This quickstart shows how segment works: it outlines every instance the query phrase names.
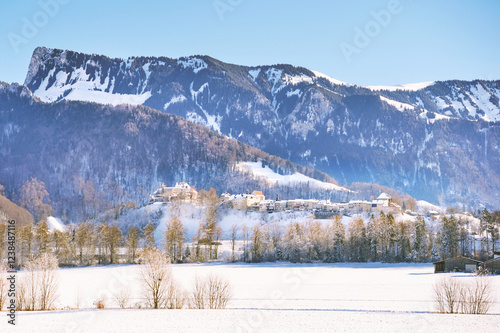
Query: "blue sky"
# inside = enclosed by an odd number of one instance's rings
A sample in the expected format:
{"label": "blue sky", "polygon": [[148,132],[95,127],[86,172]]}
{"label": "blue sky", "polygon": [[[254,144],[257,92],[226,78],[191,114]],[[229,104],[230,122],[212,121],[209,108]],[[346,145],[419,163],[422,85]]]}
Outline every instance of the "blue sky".
{"label": "blue sky", "polygon": [[500,79],[500,1],[404,0],[366,0],[352,1],[320,0],[315,1],[281,0],[189,0],[167,1],[26,0],[2,2],[0,26],[0,81],[23,83],[32,52],[37,45],[124,58],[137,55],[177,57],[196,54],[205,54],[226,62],[248,65],[265,65],[279,63],[288,63],[320,71],[340,80],[360,85],[393,84],[452,79]]}

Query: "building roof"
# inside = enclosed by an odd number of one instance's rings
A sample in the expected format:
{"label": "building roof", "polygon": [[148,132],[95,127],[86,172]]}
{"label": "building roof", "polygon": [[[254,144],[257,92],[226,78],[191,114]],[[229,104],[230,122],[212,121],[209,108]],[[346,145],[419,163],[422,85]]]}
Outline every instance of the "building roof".
{"label": "building roof", "polygon": [[500,257],[495,257],[497,258],[490,259],[484,262],[485,263],[491,263],[491,262],[500,260]]}
{"label": "building roof", "polygon": [[263,195],[263,192],[261,191],[253,191],[252,194],[255,195]]}
{"label": "building roof", "polygon": [[377,200],[389,200],[391,197],[384,192],[380,194],[377,198]]}
{"label": "building roof", "polygon": [[458,256],[453,258],[437,261],[432,264],[436,264],[438,263],[450,261],[460,259],[465,259],[479,263],[482,263],[482,261],[477,260],[469,258],[462,256]]}

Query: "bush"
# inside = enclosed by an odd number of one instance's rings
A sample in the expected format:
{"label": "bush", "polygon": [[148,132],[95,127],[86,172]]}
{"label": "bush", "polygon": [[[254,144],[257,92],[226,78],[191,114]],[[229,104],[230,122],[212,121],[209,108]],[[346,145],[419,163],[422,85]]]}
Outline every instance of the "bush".
{"label": "bush", "polygon": [[7,279],[7,267],[2,263],[0,263],[0,311],[1,311],[7,299],[8,292],[8,285],[10,284],[8,280]]}
{"label": "bush", "polygon": [[105,300],[102,298],[100,298],[94,302],[94,306],[95,305],[97,309],[104,309],[105,307]]}
{"label": "bush", "polygon": [[434,287],[436,304],[436,310],[440,313],[484,314],[486,314],[493,303],[491,281],[487,276],[477,276],[471,281],[465,282],[461,282],[457,279],[452,277],[446,277],[437,282]]}
{"label": "bush", "polygon": [[169,285],[167,291],[166,304],[166,308],[171,309],[182,309],[186,303],[187,299],[186,293],[176,282],[172,280]]}
{"label": "bush", "polygon": [[191,308],[200,309],[225,309],[231,297],[231,288],[229,282],[221,277],[212,274],[202,279],[196,277],[190,300],[190,304]]}
{"label": "bush", "polygon": [[130,300],[130,292],[128,288],[122,287],[114,294],[114,296],[120,308],[124,309],[124,308],[128,307],[128,304]]}

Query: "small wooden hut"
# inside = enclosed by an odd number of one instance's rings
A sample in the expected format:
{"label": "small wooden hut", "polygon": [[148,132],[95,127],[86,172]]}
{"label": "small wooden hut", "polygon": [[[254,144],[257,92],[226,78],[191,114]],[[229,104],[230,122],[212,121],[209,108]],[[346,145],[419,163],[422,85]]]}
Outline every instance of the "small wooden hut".
{"label": "small wooden hut", "polygon": [[482,264],[483,268],[488,270],[490,273],[495,274],[500,274],[500,257],[496,257],[496,258],[486,261]]}
{"label": "small wooden hut", "polygon": [[473,272],[477,270],[479,266],[482,262],[477,260],[472,259],[461,256],[453,258],[434,262],[434,273],[449,272]]}

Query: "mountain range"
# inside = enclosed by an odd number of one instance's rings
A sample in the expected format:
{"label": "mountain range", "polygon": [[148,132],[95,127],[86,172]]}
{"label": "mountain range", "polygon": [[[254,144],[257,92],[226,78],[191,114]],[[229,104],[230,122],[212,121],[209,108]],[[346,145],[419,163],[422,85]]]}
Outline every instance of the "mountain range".
{"label": "mountain range", "polygon": [[194,56],[176,59],[164,57],[134,57],[126,59],[114,59],[104,56],[40,47],[34,51],[24,84],[43,102],[86,101],[116,105],[124,103],[145,106],[179,116],[209,128],[229,138],[234,138],[272,154],[326,173],[342,184],[357,182],[376,183],[405,191],[415,197],[443,205],[457,205],[465,207],[500,205],[500,105],[500,81],[461,81],[455,80],[385,87],[363,87],[345,83],[318,72],[290,65],[278,65],[250,67],[228,64],[208,56]]}
{"label": "mountain range", "polygon": [[[181,117],[155,110],[145,106],[124,104],[115,106],[76,101],[63,101],[59,103],[43,103],[24,85],[0,83],[0,181],[10,199],[19,200],[19,190],[25,182],[33,178],[44,183],[56,214],[65,220],[81,221],[127,201],[143,204],[148,202],[149,195],[164,182],[169,185],[179,181],[186,181],[200,190],[213,187],[220,193],[227,191],[238,193],[256,189],[262,190],[268,197],[279,194],[282,198],[309,197],[343,200],[352,191],[341,187],[328,175],[269,154],[234,139],[230,139],[203,126],[188,121]],[[287,181],[269,182],[266,177],[259,176],[259,171]]]}

